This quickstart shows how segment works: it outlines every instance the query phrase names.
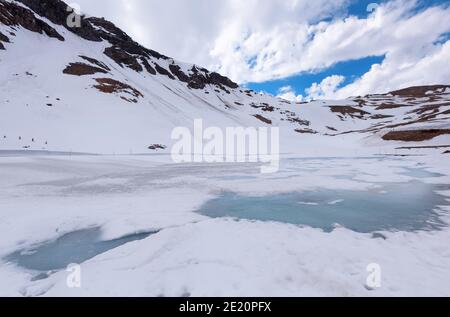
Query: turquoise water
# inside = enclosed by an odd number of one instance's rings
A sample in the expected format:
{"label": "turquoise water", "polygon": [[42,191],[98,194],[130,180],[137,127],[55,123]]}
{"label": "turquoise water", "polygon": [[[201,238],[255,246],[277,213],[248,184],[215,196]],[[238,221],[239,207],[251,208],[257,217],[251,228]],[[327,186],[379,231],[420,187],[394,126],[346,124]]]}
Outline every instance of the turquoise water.
{"label": "turquoise water", "polygon": [[[157,232],[138,233],[126,236],[118,239],[106,241],[101,241],[101,232],[100,228],[93,228],[72,232],[64,235],[53,241],[45,242],[36,246],[14,252],[6,257],[5,260],[26,269],[44,272],[65,269],[69,264],[74,263],[80,264],[100,254],[130,242],[144,239]],[[37,279],[46,277],[37,275]]]}
{"label": "turquoise water", "polygon": [[357,232],[366,233],[381,231],[404,231],[437,230],[447,225],[440,218],[437,212],[433,211],[438,205],[447,205],[445,198],[437,194],[434,190],[443,189],[438,186],[423,183],[418,181],[407,183],[383,184],[382,188],[367,191],[337,190],[322,189],[315,191],[299,192],[258,197],[245,196],[228,192],[215,199],[211,200],[202,206],[198,212],[209,217],[231,217],[241,219],[267,221],[273,221],[319,228],[329,232],[339,225]]}

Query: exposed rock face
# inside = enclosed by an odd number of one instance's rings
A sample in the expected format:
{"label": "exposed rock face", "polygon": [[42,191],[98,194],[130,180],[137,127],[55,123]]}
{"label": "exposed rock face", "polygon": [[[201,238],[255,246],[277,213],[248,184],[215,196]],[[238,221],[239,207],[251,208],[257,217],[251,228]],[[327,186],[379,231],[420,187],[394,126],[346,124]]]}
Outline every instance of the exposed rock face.
{"label": "exposed rock face", "polygon": [[305,128],[307,129],[295,129],[295,132],[302,134],[318,134],[318,132],[311,129]]}
{"label": "exposed rock face", "polygon": [[[143,97],[143,95],[141,92],[127,84],[118,81],[110,78],[99,78],[95,79],[98,84],[93,87],[97,88],[100,91],[106,93],[122,93],[130,95],[136,98]],[[124,100],[136,102],[133,100],[128,99],[124,97],[123,97]]]}
{"label": "exposed rock face", "polygon": [[254,115],[255,118],[265,123],[270,125],[272,124],[272,120],[269,119],[261,115]]}
{"label": "exposed rock face", "polygon": [[82,62],[70,63],[63,71],[64,74],[80,76],[87,75],[92,75],[97,73],[101,73],[105,74],[111,71],[109,67],[103,63],[93,58],[81,55],[79,57],[88,62],[92,64],[92,65],[87,64]]}
{"label": "exposed rock face", "polygon": [[167,148],[167,146],[160,144],[154,144],[152,145],[151,145],[147,148],[150,150],[155,150],[155,151],[159,150],[163,150]]}
{"label": "exposed rock face", "polygon": [[74,13],[72,9],[68,5],[62,1],[58,0],[45,0],[41,1],[31,0],[16,0],[22,3],[28,7],[39,15],[45,17],[53,23],[55,24],[64,26],[65,28],[74,33],[87,40],[96,41],[100,41],[102,40],[95,31],[92,26],[82,16],[80,20],[81,22],[80,27],[71,27],[67,24],[67,20],[68,16]]}
{"label": "exposed rock face", "polygon": [[156,75],[157,73],[155,69],[155,68],[152,67],[147,60],[148,59],[142,58],[141,60],[144,66],[148,73],[150,73],[152,75]]}
{"label": "exposed rock face", "polygon": [[0,32],[0,41],[6,42],[7,43],[9,42],[9,38],[5,35]]}
{"label": "exposed rock face", "polygon": [[65,74],[80,76],[87,75],[92,75],[98,73],[102,73],[104,74],[108,72],[102,68],[92,66],[82,63],[72,63],[64,69],[63,72]]}
{"label": "exposed rock face", "polygon": [[156,70],[159,74],[167,76],[171,79],[175,79],[175,77],[168,71],[164,68],[157,64],[155,64],[155,68]]}
{"label": "exposed rock face", "polygon": [[203,68],[198,68],[194,66],[191,70],[192,74],[189,78],[189,82],[188,87],[195,89],[203,89],[207,84],[216,86],[221,89],[227,91],[224,87],[233,88],[238,88],[239,86],[228,78],[221,75],[215,72],[211,73],[207,70]]}
{"label": "exposed rock face", "polygon": [[0,50],[5,50],[5,48],[2,42],[9,43],[9,38],[0,32]]}
{"label": "exposed rock face", "polygon": [[104,54],[111,58],[113,60],[122,67],[127,67],[132,69],[138,72],[142,72],[144,70],[138,61],[138,59],[134,56],[129,54],[125,51],[116,46],[113,46],[105,49]]}
{"label": "exposed rock face", "polygon": [[[9,26],[20,26],[30,31],[42,34],[45,34],[50,37],[55,38],[61,41],[64,41],[64,38],[52,27],[40,19],[36,17],[34,13],[30,10],[22,7],[13,3],[8,2],[0,0],[0,23]],[[34,1],[35,3],[40,2],[38,1]]]}
{"label": "exposed rock face", "polygon": [[[227,91],[225,87],[234,89],[240,87],[228,78],[220,75],[220,74],[213,72],[212,73],[207,70],[203,68],[198,68],[194,66],[190,69],[190,73],[189,75],[183,72],[179,66],[175,64],[170,64],[169,68],[172,74],[176,76],[179,80],[183,82],[188,83],[188,87],[192,89],[204,89],[208,85],[213,85],[223,90]],[[157,71],[164,75],[164,70]]]}
{"label": "exposed rock face", "polygon": [[169,65],[169,67],[172,74],[176,76],[179,80],[183,82],[188,83],[190,82],[191,78],[182,71],[180,66],[173,64]]}
{"label": "exposed rock face", "polygon": [[105,64],[104,63],[97,60],[93,58],[81,55],[79,56],[86,61],[90,62],[92,64],[96,65],[98,67],[103,69],[107,71],[110,71],[110,68]]}
{"label": "exposed rock face", "polygon": [[410,97],[419,98],[423,97],[427,97],[431,94],[435,95],[445,93],[446,89],[450,89],[450,86],[446,85],[436,85],[432,86],[420,86],[412,87],[395,91],[389,93],[395,96]]}
{"label": "exposed rock face", "polygon": [[362,119],[366,115],[370,115],[370,113],[366,111],[349,106],[331,106],[330,109],[332,112],[341,114],[343,116],[349,116],[353,118],[357,118]]}
{"label": "exposed rock face", "polygon": [[432,139],[441,135],[450,134],[450,129],[427,129],[425,130],[417,130],[397,131],[393,131],[388,133],[383,136],[383,139],[387,141],[394,141],[417,142],[432,140]]}
{"label": "exposed rock face", "polygon": [[223,85],[230,88],[238,88],[239,86],[228,78],[219,74],[215,72],[209,74],[209,79],[208,77],[209,82],[207,83],[210,83],[218,85]]}

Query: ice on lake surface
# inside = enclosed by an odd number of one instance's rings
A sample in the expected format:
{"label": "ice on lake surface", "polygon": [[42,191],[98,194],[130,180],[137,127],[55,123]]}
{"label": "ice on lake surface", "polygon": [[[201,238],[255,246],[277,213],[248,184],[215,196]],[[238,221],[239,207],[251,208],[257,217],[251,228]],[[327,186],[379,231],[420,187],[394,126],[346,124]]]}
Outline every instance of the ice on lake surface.
{"label": "ice on lake surface", "polygon": [[366,191],[320,189],[315,191],[297,192],[264,196],[245,196],[230,192],[225,193],[217,198],[209,201],[200,208],[199,212],[204,215],[217,218],[222,217],[231,217],[240,219],[283,222],[291,224],[308,226],[330,232],[338,225],[362,233],[369,233],[379,231],[404,231],[437,230],[447,225],[440,218],[436,210],[439,205],[449,205],[445,198],[435,192],[442,187],[417,181],[405,183],[383,184],[382,188],[378,188]]}
{"label": "ice on lake surface", "polygon": [[69,264],[74,263],[81,264],[81,263],[107,251],[113,249],[130,242],[144,239],[157,232],[138,233],[126,236],[118,239],[106,241],[101,241],[101,228],[93,228],[76,231],[66,234],[53,241],[49,241],[27,249],[17,251],[7,256],[5,260],[16,264],[21,267],[31,270],[45,272],[65,269]]}
{"label": "ice on lake surface", "polygon": [[[339,159],[318,159],[284,160],[279,173],[265,175],[259,174],[259,166],[247,164],[185,165],[155,164],[133,157],[126,160],[111,158],[72,157],[68,158],[32,158],[15,163],[13,159],[5,158],[9,168],[15,167],[27,176],[16,180],[14,186],[6,184],[10,191],[2,193],[4,202],[11,204],[10,215],[15,215],[16,208],[22,212],[26,221],[21,226],[37,223],[34,235],[10,231],[13,238],[2,260],[33,274],[33,280],[45,279],[57,271],[63,270],[71,263],[82,263],[130,242],[147,238],[151,233],[147,231],[154,226],[164,229],[180,226],[189,231],[190,226],[205,221],[204,227],[217,223],[192,212],[197,209],[200,214],[216,218],[232,217],[242,219],[278,222],[316,228],[331,232],[336,224],[363,233],[380,232],[374,237],[389,237],[380,231],[390,230],[395,231],[438,230],[447,225],[441,219],[438,206],[449,203],[436,192],[449,190],[447,179],[436,173],[428,172],[425,165],[392,160],[372,159],[349,160]],[[64,228],[65,223],[74,223],[74,228],[83,228],[87,223],[96,224],[103,223],[102,227],[66,233],[54,233],[56,228]],[[103,231],[116,236],[130,234],[119,239],[106,241],[102,238]],[[44,210],[51,223],[47,225],[34,210]],[[61,199],[68,200],[68,213],[60,213]],[[34,199],[11,200],[10,192],[19,197],[25,194]],[[115,232],[117,224],[128,224],[133,224],[124,231]],[[30,167],[41,172],[28,177]],[[284,194],[266,194],[272,190],[278,190]],[[231,222],[218,220],[225,227]],[[224,193],[208,201],[216,193]],[[81,216],[83,220],[80,224],[76,218]],[[150,238],[165,239],[163,235]],[[10,230],[3,222],[3,230]],[[52,173],[48,178],[45,173]],[[48,234],[50,229],[54,236]]]}

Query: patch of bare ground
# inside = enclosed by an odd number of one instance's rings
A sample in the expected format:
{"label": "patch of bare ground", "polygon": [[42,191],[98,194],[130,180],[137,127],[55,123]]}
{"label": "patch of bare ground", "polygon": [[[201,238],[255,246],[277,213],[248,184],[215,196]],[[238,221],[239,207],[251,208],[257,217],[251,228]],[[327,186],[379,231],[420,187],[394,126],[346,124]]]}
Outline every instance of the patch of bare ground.
{"label": "patch of bare ground", "polygon": [[307,128],[309,129],[295,129],[295,132],[302,134],[318,134],[318,132],[314,130]]}
{"label": "patch of bare ground", "polygon": [[438,113],[440,110],[440,106],[438,105],[425,105],[417,109],[412,110],[406,113],[408,114],[427,115]]}
{"label": "patch of bare ground", "polygon": [[357,103],[358,103],[359,106],[363,106],[367,104],[367,100],[364,99],[360,97],[358,97],[352,100]]}
{"label": "patch of bare ground", "polygon": [[448,150],[442,153],[443,154],[450,154],[450,150]]}
{"label": "patch of bare ground", "polygon": [[101,62],[96,59],[86,56],[81,55],[78,57],[80,57],[85,60],[107,71],[110,71],[110,69],[105,63]]}
{"label": "patch of bare ground", "polygon": [[448,111],[441,112],[437,112],[430,114],[425,114],[419,117],[418,119],[414,120],[407,121],[402,123],[387,125],[383,126],[378,129],[372,128],[367,131],[376,131],[382,129],[380,128],[387,129],[392,129],[406,126],[419,123],[423,123],[427,122],[429,123],[435,121],[446,120],[450,119],[449,117],[436,118],[440,115],[449,114],[450,114],[450,110],[446,110]]}
{"label": "patch of bare ground", "polygon": [[441,135],[450,134],[450,129],[426,129],[422,130],[416,130],[396,131],[392,131],[384,135],[381,139],[388,141],[394,141],[417,142],[432,140],[432,139]]}
{"label": "patch of bare ground", "polygon": [[434,85],[430,86],[421,86],[411,87],[391,92],[391,94],[395,96],[408,97],[422,98],[423,97],[430,97],[430,94],[437,94],[444,93],[448,87],[449,89],[450,87],[450,86],[446,85]]}
{"label": "patch of bare ground", "polygon": [[405,147],[407,146],[401,147],[396,148],[396,149],[401,150],[405,149],[409,150],[414,149],[435,149],[446,148],[450,148],[450,145],[438,145],[434,146],[411,146]]}
{"label": "patch of bare ground", "polygon": [[408,107],[412,106],[408,104],[403,104],[387,103],[383,103],[379,105],[374,109],[378,110],[382,110],[393,109],[404,107]]}
{"label": "patch of bare ground", "polygon": [[[110,78],[99,78],[95,79],[98,84],[93,87],[104,93],[125,93],[130,95],[136,98],[143,97],[143,95],[141,92],[127,84],[121,82]],[[122,96],[121,98],[127,101],[132,102],[137,102],[137,99],[129,99]]]}
{"label": "patch of bare ground", "polygon": [[391,115],[389,115],[375,114],[377,115],[373,115],[369,118],[376,120],[385,119],[392,118],[395,116]]}
{"label": "patch of bare ground", "polygon": [[353,118],[358,118],[362,119],[366,115],[370,115],[370,113],[365,111],[364,110],[355,108],[351,106],[330,106],[330,110],[334,113],[338,113],[345,116],[349,116]]}
{"label": "patch of bare ground", "polygon": [[7,42],[9,42],[9,38],[1,32],[0,33],[0,41]]}
{"label": "patch of bare ground", "polygon": [[253,108],[258,109],[259,109],[266,112],[273,112],[275,111],[275,107],[271,106],[270,105],[266,103],[262,103],[259,105],[253,103],[249,105]]}
{"label": "patch of bare ground", "polygon": [[255,118],[265,123],[270,125],[272,124],[272,120],[269,119],[261,115],[253,115]]}
{"label": "patch of bare ground", "polygon": [[104,74],[108,72],[102,68],[92,66],[87,64],[81,63],[70,63],[63,71],[64,74],[73,75],[77,76],[92,75],[98,73],[102,73]]}
{"label": "patch of bare ground", "polygon": [[147,148],[150,150],[163,150],[167,148],[167,146],[160,144],[155,144],[151,145]]}
{"label": "patch of bare ground", "polygon": [[5,50],[5,48],[2,42],[9,43],[9,38],[0,32],[0,50]]}

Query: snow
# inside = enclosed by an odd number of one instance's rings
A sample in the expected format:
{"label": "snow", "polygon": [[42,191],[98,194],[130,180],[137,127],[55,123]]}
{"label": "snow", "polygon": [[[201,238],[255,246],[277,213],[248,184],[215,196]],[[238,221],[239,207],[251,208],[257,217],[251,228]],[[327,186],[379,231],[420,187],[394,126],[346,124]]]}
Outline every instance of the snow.
{"label": "snow", "polygon": [[[0,263],[0,280],[9,282],[0,287],[0,294],[11,296],[122,296],[179,296],[188,294],[194,296],[383,296],[450,295],[450,255],[446,243],[450,237],[450,228],[434,232],[382,232],[387,239],[375,239],[369,234],[359,234],[341,227],[330,233],[315,229],[279,223],[207,218],[194,212],[205,202],[226,190],[251,195],[267,195],[275,192],[289,192],[323,188],[346,188],[354,190],[376,189],[379,182],[406,182],[415,178],[400,174],[406,168],[420,167],[442,175],[425,181],[443,184],[450,184],[450,169],[431,156],[405,159],[373,158],[303,158],[293,155],[283,157],[280,173],[262,176],[255,164],[170,164],[159,156],[22,156],[0,156],[0,218],[0,258],[26,246],[53,239],[66,233],[81,229],[100,226],[106,241],[136,232],[161,231],[144,240],[129,243],[100,255],[82,264],[82,289],[71,289],[66,286],[67,272],[61,271],[44,280],[31,281],[33,274],[8,263]],[[364,288],[369,263],[379,263],[383,269],[382,288],[372,291]],[[448,207],[444,207],[442,218],[449,221]],[[354,178],[342,179],[338,175],[358,175]],[[449,190],[440,193],[449,195]]]}

